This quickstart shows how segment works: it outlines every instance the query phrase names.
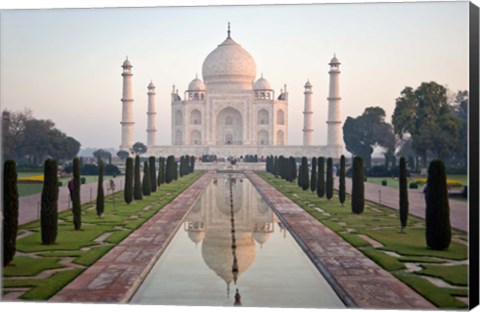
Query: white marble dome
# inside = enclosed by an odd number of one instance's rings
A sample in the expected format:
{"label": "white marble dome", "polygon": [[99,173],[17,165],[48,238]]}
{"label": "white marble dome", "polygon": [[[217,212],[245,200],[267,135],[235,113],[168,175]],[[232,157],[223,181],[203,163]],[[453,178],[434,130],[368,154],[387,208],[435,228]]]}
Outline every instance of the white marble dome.
{"label": "white marble dome", "polygon": [[264,77],[263,79],[263,74],[262,77],[257,80],[254,85],[254,90],[272,90],[270,83]]}
{"label": "white marble dome", "polygon": [[188,87],[188,91],[205,91],[205,85],[197,76],[195,79],[191,81]]}
{"label": "white marble dome", "polygon": [[254,60],[250,53],[243,48],[232,39],[229,37],[208,55],[203,63],[202,70],[203,79],[210,89],[210,85],[236,86],[242,89],[251,89],[252,83],[255,79],[256,75],[256,65]]}

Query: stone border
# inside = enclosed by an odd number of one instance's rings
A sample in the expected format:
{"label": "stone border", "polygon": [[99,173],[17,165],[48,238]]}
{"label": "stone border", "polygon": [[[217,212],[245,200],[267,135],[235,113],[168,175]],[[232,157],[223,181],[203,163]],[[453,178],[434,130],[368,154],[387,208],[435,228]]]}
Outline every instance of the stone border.
{"label": "stone border", "polygon": [[212,178],[212,172],[207,172],[141,226],[89,268],[61,290],[48,301],[53,302],[64,302],[71,303],[75,302],[92,303],[127,303],[134,294],[158,259],[163,253],[188,213],[196,202],[201,197]]}
{"label": "stone border", "polygon": [[383,269],[331,230],[318,221],[300,207],[282,194],[272,186],[252,172],[244,172],[266,202],[275,212],[302,248],[347,306],[372,309],[437,309],[431,303]]}

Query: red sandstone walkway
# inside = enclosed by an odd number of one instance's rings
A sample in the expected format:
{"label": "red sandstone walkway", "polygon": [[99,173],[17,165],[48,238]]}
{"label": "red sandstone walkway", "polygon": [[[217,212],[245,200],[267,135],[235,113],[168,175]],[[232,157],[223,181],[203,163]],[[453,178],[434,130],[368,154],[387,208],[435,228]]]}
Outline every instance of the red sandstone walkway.
{"label": "red sandstone walkway", "polygon": [[[383,205],[394,209],[399,210],[399,190],[391,187],[365,182],[365,199],[370,201],[379,203]],[[468,202],[460,201],[450,199],[450,219],[452,227],[458,230],[468,233]],[[421,189],[409,189],[409,214],[425,219],[425,204],[424,195]],[[346,178],[346,189],[347,193],[351,194],[351,179]],[[338,187],[338,177],[335,180],[335,187]]]}
{"label": "red sandstone walkway", "polygon": [[134,232],[118,245],[49,300],[55,302],[84,302],[107,303],[126,303],[137,289],[153,265],[163,252],[185,217],[194,204],[200,197],[213,176],[207,173],[198,180]]}
{"label": "red sandstone walkway", "polygon": [[[39,219],[40,215],[40,209],[41,193],[38,193],[27,196],[20,197],[19,202],[19,224],[22,225]],[[81,185],[81,203],[84,204],[96,199],[97,193],[98,182],[92,182],[92,183]],[[71,209],[71,205],[69,192],[67,186],[59,187],[58,210],[59,212]],[[114,178],[116,188],[115,192],[123,190],[124,184],[124,177]],[[108,190],[109,179],[104,181],[104,188],[105,194],[111,194]]]}
{"label": "red sandstone walkway", "polygon": [[433,305],[388,272],[384,270],[329,229],[315,219],[293,202],[252,172],[246,172],[249,179],[266,201],[273,209],[299,243],[315,264],[329,281],[333,281],[333,287],[348,304],[362,308],[375,309],[436,309]]}

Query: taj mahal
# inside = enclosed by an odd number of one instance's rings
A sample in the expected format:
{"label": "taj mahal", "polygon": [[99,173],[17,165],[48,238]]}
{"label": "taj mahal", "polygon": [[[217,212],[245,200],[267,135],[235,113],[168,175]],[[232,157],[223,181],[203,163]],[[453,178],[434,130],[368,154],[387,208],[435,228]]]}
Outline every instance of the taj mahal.
{"label": "taj mahal", "polygon": [[[312,144],[313,129],[312,86],[308,80],[304,85],[304,110],[303,145],[288,145],[288,93],[286,84],[277,94],[263,74],[257,79],[256,64],[253,56],[232,38],[229,23],[226,39],[217,46],[205,59],[202,66],[202,80],[195,76],[181,97],[174,85],[171,94],[171,145],[165,146],[157,145],[155,86],[151,81],[147,88],[148,102],[146,140],[149,155],[157,156],[180,155],[226,155],[238,157],[242,155],[275,156],[283,155],[315,157],[322,156],[338,159],[343,152],[342,141],[342,123],[340,119],[339,67],[340,63],[336,56],[331,59],[329,72],[330,78],[328,102],[327,139],[327,146],[317,146]],[[122,133],[120,149],[130,151],[134,143],[135,123],[133,113],[132,81],[133,77],[131,61],[127,58],[122,65],[123,73],[122,119],[121,123]]]}

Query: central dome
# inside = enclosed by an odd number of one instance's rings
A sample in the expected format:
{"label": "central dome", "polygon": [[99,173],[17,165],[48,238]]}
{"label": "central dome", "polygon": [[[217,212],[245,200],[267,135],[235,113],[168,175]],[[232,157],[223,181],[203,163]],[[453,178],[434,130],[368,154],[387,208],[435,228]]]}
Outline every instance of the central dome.
{"label": "central dome", "polygon": [[229,36],[228,36],[226,40],[219,45],[209,54],[203,63],[202,70],[203,79],[209,89],[216,86],[230,87],[234,87],[242,89],[252,89],[252,83],[256,76],[256,65],[252,56]]}

